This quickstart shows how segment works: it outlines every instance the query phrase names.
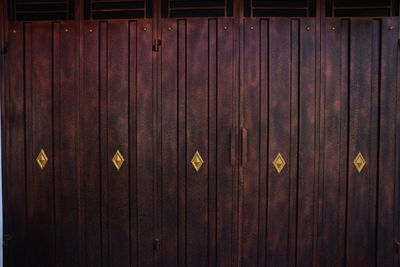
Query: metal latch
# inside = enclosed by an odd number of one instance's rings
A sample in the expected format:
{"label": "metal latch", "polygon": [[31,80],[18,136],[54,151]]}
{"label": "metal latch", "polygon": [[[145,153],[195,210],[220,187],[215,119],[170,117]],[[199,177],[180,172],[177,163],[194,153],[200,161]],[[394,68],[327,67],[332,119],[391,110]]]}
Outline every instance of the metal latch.
{"label": "metal latch", "polygon": [[400,254],[400,241],[396,241],[398,242],[395,242],[395,249],[397,254]]}
{"label": "metal latch", "polygon": [[154,250],[160,250],[161,246],[161,242],[159,238],[155,238],[153,242],[153,246]]}
{"label": "metal latch", "polygon": [[160,45],[161,47],[161,40],[157,39],[155,41],[154,39],[153,50],[153,51],[158,52],[159,50]]}

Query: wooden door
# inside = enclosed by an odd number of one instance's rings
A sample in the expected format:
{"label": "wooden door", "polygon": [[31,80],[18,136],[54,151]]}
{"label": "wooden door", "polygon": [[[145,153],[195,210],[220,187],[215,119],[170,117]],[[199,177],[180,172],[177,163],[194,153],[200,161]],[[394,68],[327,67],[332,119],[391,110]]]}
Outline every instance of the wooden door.
{"label": "wooden door", "polygon": [[315,249],[317,208],[316,197],[317,167],[317,90],[316,68],[317,62],[316,21],[312,19],[246,19],[242,27],[243,34],[241,100],[242,151],[241,174],[242,223],[241,228],[241,266],[312,266]]}
{"label": "wooden door", "polygon": [[77,28],[74,22],[58,23],[11,23],[8,31],[10,50],[7,56],[7,89],[5,93],[6,103],[6,152],[7,162],[4,180],[5,208],[5,233],[11,234],[11,241],[5,252],[5,266],[58,266],[62,265],[78,266],[78,257],[76,252],[79,231],[77,157],[76,151],[77,139],[77,109],[76,102],[77,92],[76,81],[77,61],[76,52]]}
{"label": "wooden door", "polygon": [[[237,179],[235,173],[236,160],[235,121],[236,117],[235,96],[234,36],[233,21],[229,19],[164,19],[161,26],[162,38],[161,61],[161,158],[160,162],[161,178],[161,218],[160,237],[162,241],[162,249],[160,257],[161,266],[235,266],[234,242],[237,229],[236,224]],[[203,162],[197,171],[191,162],[197,151],[201,157]]]}
{"label": "wooden door", "polygon": [[153,266],[155,262],[153,244],[156,229],[155,216],[154,180],[155,162],[154,157],[155,143],[154,118],[153,61],[152,42],[153,30],[151,20],[136,20],[134,21],[86,22],[84,26],[83,68],[82,87],[80,94],[81,119],[80,130],[80,171],[82,191],[82,213],[83,243],[85,251],[83,258],[85,266]]}
{"label": "wooden door", "polygon": [[[398,266],[399,260],[394,247],[394,243],[398,237],[398,218],[399,154],[398,135],[396,144],[396,107],[398,103],[398,84],[397,80],[398,66],[398,18],[377,19],[325,20],[323,27],[322,69],[323,73],[321,112],[322,119],[321,132],[322,141],[321,176],[322,185],[321,194],[322,202],[320,219],[321,223],[319,249],[318,255],[321,266]],[[360,152],[365,161],[365,165],[361,170],[357,170],[354,162]],[[399,126],[397,114],[397,132]]]}

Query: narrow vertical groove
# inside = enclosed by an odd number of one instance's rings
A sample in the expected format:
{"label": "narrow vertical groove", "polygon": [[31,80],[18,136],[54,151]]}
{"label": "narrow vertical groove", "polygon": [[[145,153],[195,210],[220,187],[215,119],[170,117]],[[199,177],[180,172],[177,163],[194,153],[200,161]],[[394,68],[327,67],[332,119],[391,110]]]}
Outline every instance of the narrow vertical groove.
{"label": "narrow vertical groove", "polygon": [[[379,182],[380,164],[380,153],[381,121],[381,114],[382,84],[381,80],[382,78],[382,40],[382,20],[378,20],[378,24],[379,28],[378,32],[379,36],[378,40],[376,41],[372,38],[373,42],[378,42],[378,55],[377,57],[378,61],[377,74],[372,73],[371,76],[377,75],[378,94],[378,98],[376,102],[377,106],[377,113],[376,120],[377,125],[376,132],[377,137],[376,154],[376,168],[375,173],[371,173],[371,178],[376,180],[375,183],[375,193],[374,191],[376,197],[375,202],[375,222],[374,222],[370,221],[371,224],[375,223],[374,242],[374,248],[371,252],[375,254],[374,256],[375,266],[378,266],[378,259],[377,255],[378,243],[378,229],[379,225],[377,219],[379,215],[379,196],[380,186]],[[372,91],[371,98],[371,103],[374,104],[374,94]],[[372,147],[373,138],[371,134],[371,138],[370,142]],[[371,118],[371,124],[374,122]],[[374,45],[373,48],[377,48]],[[373,114],[371,111],[371,117]]]}
{"label": "narrow vertical groove", "polygon": [[128,54],[127,56],[128,60],[128,65],[127,80],[128,86],[127,90],[128,94],[127,98],[128,100],[128,114],[127,118],[128,124],[128,144],[127,148],[128,152],[128,191],[128,214],[129,218],[128,219],[129,251],[129,266],[132,266],[132,229],[131,224],[132,216],[131,212],[132,208],[131,193],[131,169],[132,171],[131,162],[132,153],[131,148],[131,104],[131,75],[130,77],[131,71],[131,52],[132,54],[131,47],[131,23],[132,22],[128,21],[127,33],[128,37],[127,36]]}
{"label": "narrow vertical groove", "polygon": [[257,34],[259,35],[258,42],[258,50],[259,56],[258,63],[259,69],[257,70],[259,73],[259,93],[258,91],[259,97],[259,108],[258,113],[260,114],[258,122],[260,126],[259,128],[258,139],[259,137],[258,143],[260,144],[258,148],[258,169],[260,170],[258,173],[258,186],[259,184],[258,193],[258,208],[257,229],[257,251],[256,266],[260,266],[259,258],[260,250],[259,252],[260,242],[260,227],[261,195],[261,159],[261,155],[263,147],[261,146],[262,142],[262,130],[263,130],[261,126],[263,117],[262,116],[263,109],[262,90],[263,90],[262,85],[262,52],[261,54],[262,48],[262,43],[261,24],[261,20],[258,21]]}
{"label": "narrow vertical groove", "polygon": [[[59,77],[55,78],[56,72],[56,67],[59,71],[60,64],[56,54],[59,52],[59,44],[60,40],[59,35],[59,23],[52,23],[51,40],[51,53],[52,57],[51,64],[52,94],[51,92],[52,106],[52,149],[53,161],[54,161],[52,173],[53,191],[53,207],[54,241],[54,264],[57,265],[57,226],[56,193],[56,177],[58,174],[56,170],[60,161],[60,154],[57,148],[59,148],[60,132],[55,139],[56,131],[56,124],[59,126],[58,121],[55,117],[57,112],[59,116],[59,104],[56,98],[54,97],[58,95],[54,92],[58,90]],[[58,144],[56,144],[56,139],[57,137]]]}
{"label": "narrow vertical groove", "polygon": [[347,31],[348,29],[347,36],[348,43],[347,52],[347,60],[348,64],[347,71],[347,108],[346,129],[347,133],[346,140],[347,140],[346,145],[346,186],[345,209],[345,228],[344,251],[344,266],[347,266],[347,254],[348,241],[347,243],[348,235],[348,207],[349,185],[349,181],[350,171],[348,162],[350,157],[349,153],[350,145],[350,113],[351,101],[350,103],[351,97],[351,87],[350,89],[351,81],[351,23],[350,19],[347,23]]}
{"label": "narrow vertical groove", "polygon": [[296,152],[295,150],[296,158],[296,192],[295,201],[296,205],[295,212],[293,220],[295,221],[295,234],[294,232],[295,237],[293,242],[295,243],[294,248],[294,266],[298,266],[297,265],[298,256],[297,258],[298,248],[298,221],[299,199],[299,168],[300,146],[299,142],[300,134],[300,106],[301,92],[300,88],[301,70],[300,71],[301,64],[300,60],[301,48],[301,23],[299,20],[297,29],[298,33],[297,46],[297,77],[296,85],[297,83],[297,93],[296,91],[297,101],[296,105],[297,107],[297,112],[295,120],[297,121],[296,138],[295,136],[296,148]]}

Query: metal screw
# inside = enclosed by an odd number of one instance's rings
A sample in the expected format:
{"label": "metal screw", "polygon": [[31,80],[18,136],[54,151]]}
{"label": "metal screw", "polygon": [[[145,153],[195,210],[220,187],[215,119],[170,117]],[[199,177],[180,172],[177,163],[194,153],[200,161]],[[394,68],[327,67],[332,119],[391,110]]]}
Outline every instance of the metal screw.
{"label": "metal screw", "polygon": [[308,25],[306,28],[307,31],[310,31],[311,29],[310,25],[309,27]]}
{"label": "metal screw", "polygon": [[226,26],[223,27],[224,30],[228,30],[228,27]]}
{"label": "metal screw", "polygon": [[143,31],[147,31],[148,29],[149,28],[145,27],[144,26]]}
{"label": "metal screw", "polygon": [[67,27],[65,30],[66,34],[67,33],[70,31]]}
{"label": "metal screw", "polygon": [[254,26],[250,26],[250,30],[254,30]]}
{"label": "metal screw", "polygon": [[92,33],[95,31],[93,29],[89,29],[89,32]]}
{"label": "metal screw", "polygon": [[18,31],[15,29],[13,29],[12,32],[15,33]]}
{"label": "metal screw", "polygon": [[331,30],[334,31],[336,30],[336,27],[331,27]]}
{"label": "metal screw", "polygon": [[393,30],[395,28],[393,26],[389,26],[388,29],[389,30]]}
{"label": "metal screw", "polygon": [[172,27],[168,27],[168,31],[172,31],[174,29]]}

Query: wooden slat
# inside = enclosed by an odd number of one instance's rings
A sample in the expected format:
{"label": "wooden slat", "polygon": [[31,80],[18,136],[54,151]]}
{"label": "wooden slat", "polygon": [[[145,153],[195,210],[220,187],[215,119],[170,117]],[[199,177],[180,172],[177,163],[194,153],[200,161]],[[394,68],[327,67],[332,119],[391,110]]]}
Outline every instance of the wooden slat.
{"label": "wooden slat", "polygon": [[30,140],[26,134],[26,129],[30,128],[23,124],[28,121],[27,114],[25,110],[30,111],[27,107],[30,103],[23,100],[29,100],[30,94],[30,81],[24,84],[26,75],[30,70],[30,51],[31,29],[30,25],[23,26],[22,24],[10,23],[8,31],[9,41],[10,46],[7,58],[7,82],[4,93],[4,102],[6,106],[5,111],[3,137],[6,146],[2,158],[7,160],[7,165],[3,165],[3,176],[4,222],[4,234],[8,234],[12,236],[12,242],[8,242],[8,246],[4,247],[4,254],[5,264],[20,266],[26,266],[27,246],[27,233],[26,214],[27,208],[26,181],[28,168],[27,167],[29,163],[34,162],[29,154],[30,149],[26,149],[26,141]]}
{"label": "wooden slat", "polygon": [[[29,247],[28,260],[29,264],[40,266],[55,266],[55,247],[54,196],[54,164],[53,141],[53,102],[52,71],[52,25],[49,23],[32,23],[32,39],[31,54],[32,58],[31,79],[32,101],[32,141],[28,144],[32,146],[32,155],[27,155],[27,160],[33,161],[32,173],[28,175],[27,186],[27,197],[28,209],[27,209],[29,236]],[[48,162],[42,171],[36,162],[36,158],[41,150],[43,148],[48,158]]]}
{"label": "wooden slat", "polygon": [[83,216],[83,235],[85,254],[85,263],[88,266],[101,266],[101,215],[100,202],[101,198],[100,173],[100,112],[99,103],[100,99],[99,90],[99,28],[96,22],[86,22],[83,28],[84,35],[83,46],[83,71],[82,69],[83,81],[80,92],[80,127],[79,154],[81,185],[81,208]]}
{"label": "wooden slat", "polygon": [[79,229],[78,214],[78,194],[79,190],[76,166],[76,153],[78,146],[76,142],[76,132],[78,125],[76,121],[77,116],[76,99],[77,90],[75,77],[76,41],[77,32],[74,23],[63,24],[53,24],[53,74],[54,98],[53,96],[54,114],[54,126],[55,132],[54,137],[55,183],[55,212],[57,265],[65,265],[77,266],[79,258],[76,253],[78,246],[78,233]]}
{"label": "wooden slat", "polygon": [[[128,115],[129,106],[128,79],[128,25],[126,21],[108,22],[107,49],[107,106],[105,107],[107,110],[107,129],[107,139],[102,141],[108,143],[107,156],[106,160],[108,165],[108,181],[107,191],[102,193],[108,194],[107,204],[108,214],[107,220],[108,224],[109,247],[108,249],[110,266],[128,266],[130,263],[130,210],[129,172],[130,168],[129,163],[129,124]],[[118,172],[111,160],[114,156],[118,149],[125,160],[120,170]]]}
{"label": "wooden slat", "polygon": [[[248,131],[247,144],[247,155],[242,155],[247,158],[247,163],[243,171],[244,179],[243,227],[242,240],[242,261],[244,266],[253,265],[257,259],[258,235],[259,212],[262,212],[259,208],[260,172],[259,174],[260,162],[267,160],[264,158],[260,158],[260,152],[264,147],[260,147],[260,120],[261,112],[260,102],[261,90],[268,90],[268,86],[265,88],[260,88],[260,51],[266,51],[268,53],[267,47],[262,46],[262,50],[258,48],[261,37],[268,41],[268,36],[262,35],[260,38],[260,25],[256,19],[252,20],[248,19],[244,26],[244,40],[245,44],[244,51],[244,102],[245,107],[244,112],[244,128]],[[262,125],[267,121],[261,121]]]}
{"label": "wooden slat", "polygon": [[[234,60],[234,24],[232,19],[228,18],[218,19],[217,32],[217,40],[211,39],[215,36],[210,36],[211,42],[217,42],[217,77],[211,82],[216,83],[216,88],[210,87],[210,100],[216,99],[216,110],[209,114],[216,116],[217,122],[215,136],[213,142],[216,146],[216,153],[210,163],[215,163],[216,176],[209,176],[209,184],[216,184],[216,196],[210,196],[210,206],[216,202],[216,217],[210,217],[209,225],[213,225],[216,220],[217,236],[217,242],[214,246],[217,248],[216,253],[217,261],[216,266],[235,266],[234,249],[235,210],[234,209],[234,185],[236,164],[232,165],[231,156],[231,152],[235,153],[235,149],[231,147],[231,133],[234,126],[234,111],[235,107],[234,100]],[[209,106],[212,107],[214,102],[209,101]],[[210,115],[209,121],[214,120]],[[212,131],[209,136],[213,136]],[[211,76],[210,79],[215,77]]]}
{"label": "wooden slat", "polygon": [[183,46],[178,51],[178,32],[176,20],[163,20],[162,29],[162,38],[163,42],[162,46],[161,55],[162,74],[161,81],[161,92],[162,110],[161,114],[162,128],[162,154],[161,158],[162,170],[162,202],[161,204],[163,252],[161,261],[164,266],[178,266],[178,248],[180,244],[178,242],[178,228],[179,216],[183,216],[179,212],[179,197],[178,193],[179,167],[179,146],[184,146],[185,140],[179,140],[178,133],[179,128],[177,127],[179,118],[178,113],[178,69],[182,68],[178,64],[178,57],[184,50]]}
{"label": "wooden slat", "polygon": [[[208,82],[208,64],[203,64],[202,59],[208,58],[208,45],[206,41],[208,37],[208,24],[206,20],[190,20],[187,24],[187,48],[190,53],[187,53],[187,104],[186,108],[187,116],[187,157],[186,161],[187,167],[186,193],[187,199],[186,223],[187,239],[186,249],[188,266],[206,266],[208,263],[207,257],[208,243],[208,229],[207,225],[208,219],[208,171],[209,165],[214,163],[209,161],[208,142],[208,111],[209,101],[208,97],[209,93]],[[203,159],[204,163],[200,171],[196,172],[190,163],[197,150]]]}
{"label": "wooden slat", "polygon": [[[378,199],[377,228],[377,266],[395,266],[396,263],[391,244],[397,241],[395,235],[395,206],[396,192],[395,188],[396,182],[395,168],[396,162],[396,148],[393,144],[396,137],[396,120],[396,93],[397,63],[396,57],[398,53],[398,18],[390,18],[382,21],[382,26],[381,65],[381,80],[380,101],[379,105],[380,109],[379,156],[379,168],[377,189],[379,189],[377,199]],[[394,27],[394,30],[389,30],[390,25]]]}
{"label": "wooden slat", "polygon": [[[154,266],[154,261],[153,239],[155,238],[155,211],[154,188],[155,183],[154,170],[154,153],[155,149],[153,145],[154,138],[153,119],[153,101],[154,97],[152,75],[152,27],[151,20],[138,21],[138,50],[137,64],[138,68],[137,79],[137,138],[136,142],[137,148],[137,160],[136,168],[138,176],[137,185],[138,217],[137,228],[138,242],[138,266]],[[146,31],[142,30],[145,28],[149,29]]]}

